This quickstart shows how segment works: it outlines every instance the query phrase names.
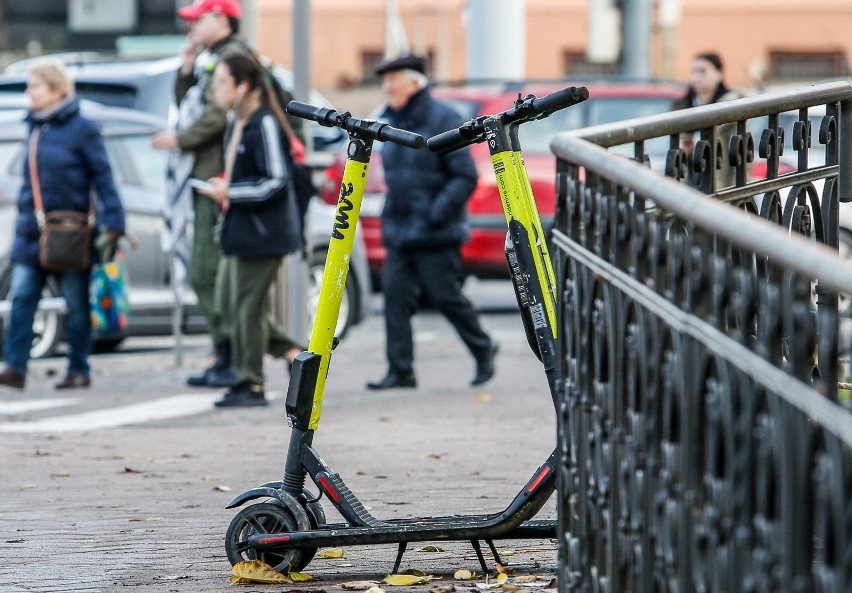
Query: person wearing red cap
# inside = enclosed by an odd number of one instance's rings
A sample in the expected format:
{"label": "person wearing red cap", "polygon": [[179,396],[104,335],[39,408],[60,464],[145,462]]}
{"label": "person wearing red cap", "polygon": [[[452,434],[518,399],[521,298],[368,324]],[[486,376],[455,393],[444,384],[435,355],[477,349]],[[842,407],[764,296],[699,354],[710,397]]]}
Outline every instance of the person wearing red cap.
{"label": "person wearing red cap", "polygon": [[176,76],[175,97],[180,110],[176,129],[160,132],[151,137],[152,147],[171,151],[168,179],[170,203],[176,211],[191,200],[193,212],[193,234],[189,265],[189,281],[196,294],[199,306],[207,319],[216,357],[210,367],[188,378],[188,384],[195,386],[228,387],[236,380],[231,354],[230,331],[227,320],[227,293],[221,281],[217,289],[217,279],[220,275],[221,249],[216,240],[216,229],[222,213],[215,203],[189,186],[189,178],[208,179],[223,172],[223,141],[227,124],[227,111],[215,102],[211,81],[216,62],[227,55],[254,55],[247,44],[236,37],[239,30],[241,7],[237,0],[196,0],[192,4],[178,10],[178,15],[189,24],[190,29],[182,53],[182,64]]}
{"label": "person wearing red cap", "polygon": [[241,6],[237,0],[197,0],[190,5],[182,8],[178,10],[179,17],[190,22],[197,20],[207,13],[219,13],[232,18],[237,19],[241,19]]}

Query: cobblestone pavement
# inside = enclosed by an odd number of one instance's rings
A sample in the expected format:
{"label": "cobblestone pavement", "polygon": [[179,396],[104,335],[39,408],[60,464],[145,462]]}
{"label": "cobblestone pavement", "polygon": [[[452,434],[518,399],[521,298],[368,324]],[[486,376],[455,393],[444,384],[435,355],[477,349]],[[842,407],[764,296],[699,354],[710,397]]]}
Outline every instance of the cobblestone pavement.
{"label": "cobblestone pavement", "polygon": [[[183,369],[176,369],[169,350],[140,351],[95,357],[93,389],[72,396],[51,389],[62,360],[35,361],[27,392],[0,391],[0,471],[0,526],[0,592],[92,592],[111,591],[192,592],[316,590],[342,591],[341,583],[357,580],[379,580],[391,571],[396,546],[348,547],[342,559],[314,559],[305,570],[316,580],[298,585],[232,585],[222,538],[235,511],[223,508],[235,494],[269,480],[280,479],[288,435],[280,395],[268,409],[215,410],[207,405],[216,393],[183,387],[186,374],[207,364],[205,340],[190,340]],[[417,317],[418,389],[373,393],[363,385],[384,372],[381,317],[372,318],[354,330],[335,352],[326,393],[326,407],[313,444],[377,518],[500,511],[554,447],[555,417],[540,366],[530,352],[516,314],[488,314],[483,320],[501,342],[497,378],[479,390],[467,387],[473,364],[446,322],[427,314]],[[452,582],[452,575],[459,567],[481,572],[469,544],[441,543],[439,552],[421,551],[422,545],[412,545],[403,562],[403,569],[414,568],[442,578],[431,585],[392,589],[425,591]],[[85,428],[94,411],[135,410],[134,406],[178,395],[205,402],[202,412],[108,428]],[[555,541],[497,542],[514,574],[555,575]],[[30,424],[58,415],[82,424],[75,430],[3,432],[3,420]],[[280,362],[268,361],[269,389],[281,391],[286,385],[286,370]],[[45,404],[43,408],[12,416],[10,411],[21,402]],[[457,591],[476,588],[476,581],[454,583]],[[329,521],[340,520],[325,503]],[[553,500],[544,512],[555,513]]]}

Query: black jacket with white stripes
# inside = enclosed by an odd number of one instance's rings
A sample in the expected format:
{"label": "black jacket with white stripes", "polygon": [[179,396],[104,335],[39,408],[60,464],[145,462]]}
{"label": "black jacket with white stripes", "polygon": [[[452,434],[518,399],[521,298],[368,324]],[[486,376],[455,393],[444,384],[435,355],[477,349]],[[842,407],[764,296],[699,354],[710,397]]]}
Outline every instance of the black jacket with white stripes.
{"label": "black jacket with white stripes", "polygon": [[[300,229],[295,199],[290,188],[289,141],[274,116],[264,106],[248,117],[236,152],[228,195],[230,205],[225,216],[222,232],[222,250],[227,255],[246,257],[262,257],[288,254],[301,248]],[[225,135],[225,145],[227,148],[235,122],[231,122]]]}

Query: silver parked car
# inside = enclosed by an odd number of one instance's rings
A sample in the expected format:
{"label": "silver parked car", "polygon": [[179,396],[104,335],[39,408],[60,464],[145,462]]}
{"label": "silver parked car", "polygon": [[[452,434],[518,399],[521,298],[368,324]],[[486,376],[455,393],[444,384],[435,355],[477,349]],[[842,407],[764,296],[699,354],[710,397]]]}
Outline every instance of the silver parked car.
{"label": "silver parked car", "polygon": [[[161,235],[164,225],[163,213],[166,153],[150,148],[149,141],[151,134],[165,127],[164,118],[136,110],[108,107],[84,100],[81,107],[85,115],[98,123],[103,131],[108,154],[127,215],[127,232],[139,242],[136,249],[125,247],[131,308],[126,335],[169,334],[172,330],[172,317],[175,306],[170,281],[170,258],[161,249]],[[26,129],[20,97],[14,100],[10,94],[0,101],[0,312],[7,310],[11,266],[8,258],[13,238],[18,196],[22,177]],[[334,220],[335,208],[315,198],[309,208],[307,218],[308,260],[311,268],[308,303],[315,303]],[[368,305],[369,277],[363,240],[358,237],[350,266],[350,275],[337,328],[337,336],[343,336],[350,327],[366,315]],[[36,333],[32,353],[36,357],[50,355],[62,342],[62,304],[56,285],[49,281],[44,298],[34,326]],[[206,331],[204,320],[190,299],[184,313],[183,327],[186,332]],[[125,336],[117,335],[104,338],[96,346],[107,348],[116,346]],[[0,340],[2,340],[2,316],[0,316]]]}

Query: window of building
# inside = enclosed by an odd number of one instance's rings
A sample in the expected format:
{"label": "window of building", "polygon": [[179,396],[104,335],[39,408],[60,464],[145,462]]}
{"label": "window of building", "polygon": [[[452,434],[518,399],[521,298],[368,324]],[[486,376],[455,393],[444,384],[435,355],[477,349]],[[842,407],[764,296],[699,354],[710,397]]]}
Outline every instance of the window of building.
{"label": "window of building", "polygon": [[803,51],[773,50],[769,53],[769,74],[772,79],[815,79],[847,76],[849,72],[846,54],[843,50],[829,51]]}
{"label": "window of building", "polygon": [[619,66],[617,62],[607,63],[596,63],[588,61],[584,50],[567,50],[563,52],[563,74],[567,76],[590,75],[606,75],[617,74],[619,70]]}

